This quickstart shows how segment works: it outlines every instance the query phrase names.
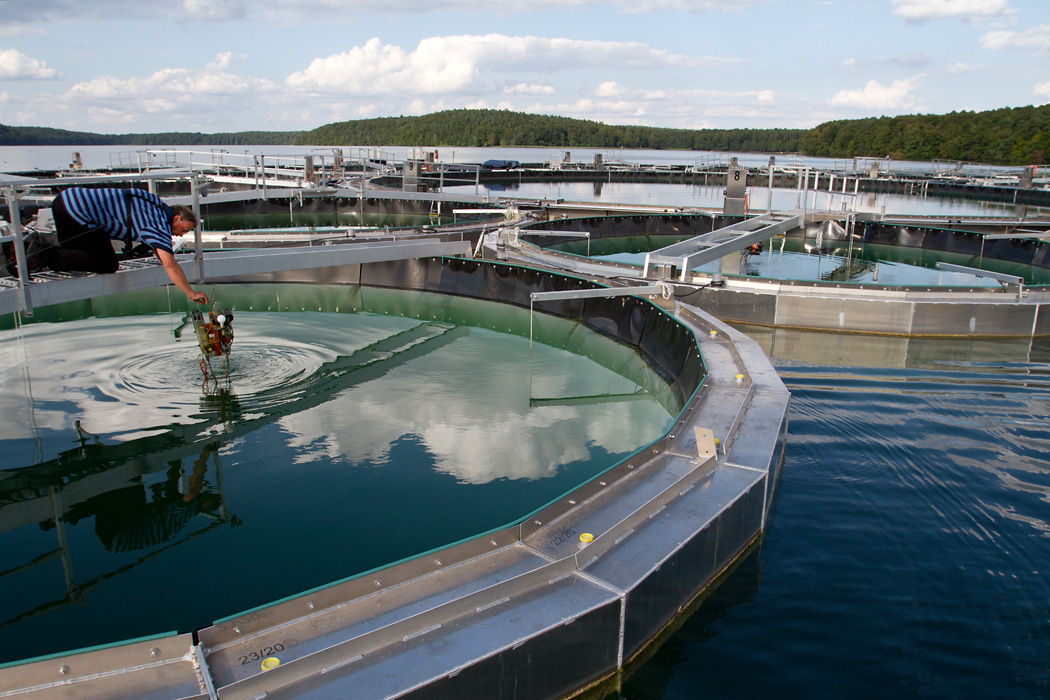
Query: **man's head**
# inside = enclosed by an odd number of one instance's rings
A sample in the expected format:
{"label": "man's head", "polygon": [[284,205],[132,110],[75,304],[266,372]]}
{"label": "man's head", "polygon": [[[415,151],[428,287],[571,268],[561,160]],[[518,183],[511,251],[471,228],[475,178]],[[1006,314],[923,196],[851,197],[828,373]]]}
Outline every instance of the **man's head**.
{"label": "man's head", "polygon": [[173,207],[175,213],[172,225],[172,231],[173,235],[183,235],[194,230],[197,224],[197,217],[190,208],[182,205],[177,205]]}

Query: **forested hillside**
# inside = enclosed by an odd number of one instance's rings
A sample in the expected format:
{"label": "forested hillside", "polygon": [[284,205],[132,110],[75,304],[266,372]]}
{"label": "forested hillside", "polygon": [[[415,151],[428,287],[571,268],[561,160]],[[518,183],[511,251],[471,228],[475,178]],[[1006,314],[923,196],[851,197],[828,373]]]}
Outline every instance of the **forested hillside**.
{"label": "forested hillside", "polygon": [[610,125],[586,120],[494,110],[452,110],[422,116],[367,119],[333,123],[305,132],[168,133],[105,135],[37,127],[12,127],[0,125],[0,145],[176,145],[297,145],[467,147],[532,146],[560,148],[663,149],[738,152],[795,153],[836,158],[867,156],[914,160],[944,159],[996,164],[1044,164],[1050,151],[1050,105],[977,112],[955,112],[945,115],[915,115],[826,122],[812,129],[706,129],[694,130]]}
{"label": "forested hillside", "polygon": [[177,132],[140,134],[99,134],[40,127],[13,127],[0,124],[0,146],[33,146],[56,145],[82,146],[99,145],[135,145],[139,146],[170,145],[174,146],[191,145],[269,145],[292,144],[299,132],[272,132],[258,131],[210,134]]}
{"label": "forested hillside", "polygon": [[390,117],[333,123],[301,134],[298,140],[301,144],[322,145],[350,144],[403,146],[448,145],[475,147],[520,146],[702,150],[763,152],[797,152],[799,140],[807,131],[799,129],[776,129],[688,130],[633,126],[616,126],[585,120],[494,110],[453,110],[416,117]]}
{"label": "forested hillside", "polygon": [[1038,107],[1009,108],[983,112],[955,112],[945,115],[915,115],[826,122],[809,131],[800,141],[800,152],[806,155],[835,157],[872,156],[888,155],[895,158],[909,160],[945,159],[995,164],[1044,164],[1050,151],[1050,104]]}

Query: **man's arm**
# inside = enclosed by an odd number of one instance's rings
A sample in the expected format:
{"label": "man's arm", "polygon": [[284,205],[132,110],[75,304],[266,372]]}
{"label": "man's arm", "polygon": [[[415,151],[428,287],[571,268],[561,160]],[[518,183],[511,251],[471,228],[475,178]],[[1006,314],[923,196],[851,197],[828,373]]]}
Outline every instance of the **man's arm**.
{"label": "man's arm", "polygon": [[191,300],[201,304],[208,304],[208,298],[204,292],[199,292],[194,290],[188,281],[181,267],[172,254],[162,250],[157,249],[153,250],[164,266],[165,270],[172,282],[178,288]]}

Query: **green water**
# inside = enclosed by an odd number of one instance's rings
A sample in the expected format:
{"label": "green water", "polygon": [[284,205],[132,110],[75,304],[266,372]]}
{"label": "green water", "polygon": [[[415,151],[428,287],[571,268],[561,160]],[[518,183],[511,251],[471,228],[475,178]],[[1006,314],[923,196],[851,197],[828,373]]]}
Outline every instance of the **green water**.
{"label": "green water", "polygon": [[663,435],[680,409],[668,387],[632,350],[567,321],[538,316],[530,353],[528,312],[505,305],[422,293],[351,287],[261,286],[209,287],[209,295],[234,309],[235,337],[227,381],[206,381],[190,327],[175,341],[183,310],[168,314],[164,289],[40,311],[37,324],[0,331],[0,448],[5,456],[0,474],[0,575],[0,662],[172,630],[189,631],[230,615],[515,522]]}
{"label": "green water", "polygon": [[[780,280],[825,281],[902,286],[1000,286],[997,281],[962,273],[941,271],[935,267],[937,262],[944,262],[1022,277],[1027,285],[1050,284],[1050,271],[1024,264],[950,252],[871,244],[857,244],[851,249],[846,241],[826,241],[819,248],[812,240],[792,239],[763,242],[763,252],[753,255],[733,254],[695,268],[701,272],[748,276]],[[686,239],[679,236],[626,236],[596,239],[592,241],[570,241],[550,247],[563,252],[643,266],[646,253]]]}

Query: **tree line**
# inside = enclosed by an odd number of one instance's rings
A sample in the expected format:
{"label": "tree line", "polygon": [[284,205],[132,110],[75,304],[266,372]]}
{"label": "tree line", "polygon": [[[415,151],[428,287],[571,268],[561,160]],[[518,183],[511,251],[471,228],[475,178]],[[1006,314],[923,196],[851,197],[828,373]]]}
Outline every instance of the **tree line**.
{"label": "tree line", "polygon": [[1050,151],[1050,104],[976,112],[963,111],[942,115],[912,115],[826,122],[808,131],[800,141],[799,153],[812,156],[843,157],[884,155],[903,160],[928,160],[943,159],[1007,165],[1044,164]]}
{"label": "tree line", "polygon": [[186,132],[175,132],[136,134],[100,134],[42,127],[14,127],[0,124],[0,146],[73,146],[112,145],[147,146],[240,145],[292,145],[299,132],[250,131],[207,134]]}
{"label": "tree line", "polygon": [[637,149],[780,153],[838,158],[883,157],[905,160],[954,160],[1007,165],[1043,164],[1050,152],[1050,104],[976,112],[961,111],[943,115],[914,115],[831,121],[810,129],[677,129],[606,124],[587,120],[486,109],[451,110],[420,116],[375,118],[332,123],[307,131],[258,131],[215,133],[96,134],[39,127],[15,127],[0,125],[0,145],[123,145],[144,146],[297,145],[525,147]]}

